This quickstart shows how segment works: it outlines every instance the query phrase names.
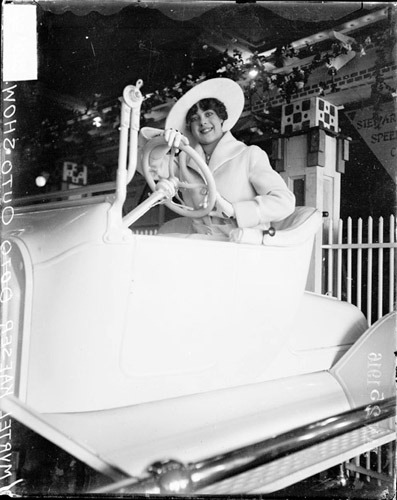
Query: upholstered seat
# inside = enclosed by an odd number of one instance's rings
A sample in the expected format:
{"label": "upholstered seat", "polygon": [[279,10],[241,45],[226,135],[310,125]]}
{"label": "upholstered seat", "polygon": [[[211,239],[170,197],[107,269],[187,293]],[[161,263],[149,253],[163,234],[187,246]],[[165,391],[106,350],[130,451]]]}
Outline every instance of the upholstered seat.
{"label": "upholstered seat", "polygon": [[[275,222],[270,225],[275,229],[275,234],[272,236],[260,229],[252,228],[239,228],[232,230],[230,237],[230,241],[237,243],[253,244],[271,246],[292,246],[301,244],[314,236],[320,225],[322,220],[320,211],[312,207],[297,207],[291,215],[280,221]],[[227,235],[219,234],[211,235],[195,234],[192,225],[191,219],[182,217],[171,220],[164,224],[157,234],[175,237],[186,238],[209,239],[220,241],[228,241]]]}
{"label": "upholstered seat", "polygon": [[275,234],[272,238],[269,234],[265,234],[263,240],[263,244],[267,245],[284,246],[290,246],[303,243],[314,236],[321,225],[322,219],[321,212],[313,207],[297,207],[291,215],[281,221],[275,222],[271,225],[277,230]]}
{"label": "upholstered seat", "polygon": [[262,244],[266,246],[278,246],[282,247],[299,245],[314,237],[320,225],[322,220],[320,211],[312,207],[297,207],[291,215],[280,221],[275,222],[271,224],[275,231],[273,236],[267,232],[262,231],[258,229],[244,228],[239,228],[233,231],[231,238],[232,241],[239,243]]}

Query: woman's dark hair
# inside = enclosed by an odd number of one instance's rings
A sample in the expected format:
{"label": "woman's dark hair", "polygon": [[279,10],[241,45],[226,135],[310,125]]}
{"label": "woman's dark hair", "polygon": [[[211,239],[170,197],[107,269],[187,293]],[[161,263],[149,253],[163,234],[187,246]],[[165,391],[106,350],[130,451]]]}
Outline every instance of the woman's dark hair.
{"label": "woman's dark hair", "polygon": [[227,120],[228,116],[227,111],[225,106],[222,102],[215,98],[206,98],[201,100],[190,108],[186,116],[186,121],[187,125],[190,125],[191,119],[194,114],[196,114],[199,108],[204,111],[211,110],[215,111],[219,118],[223,120]]}

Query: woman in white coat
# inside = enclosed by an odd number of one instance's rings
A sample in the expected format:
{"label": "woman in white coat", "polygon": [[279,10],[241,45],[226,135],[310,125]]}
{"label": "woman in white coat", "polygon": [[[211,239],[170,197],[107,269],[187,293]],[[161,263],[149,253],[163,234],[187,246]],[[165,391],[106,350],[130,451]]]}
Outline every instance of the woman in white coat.
{"label": "woman in white coat", "polygon": [[[178,218],[164,225],[159,232],[165,232],[208,235],[227,239],[235,228],[246,228],[264,230],[268,229],[272,222],[284,219],[294,211],[296,199],[279,174],[271,167],[267,154],[256,145],[248,146],[234,138],[230,131],[239,118],[244,106],[244,95],[240,86],[234,81],[224,78],[216,78],[203,82],[189,90],[171,109],[166,121],[164,135],[169,147],[177,148],[182,143],[191,145],[207,163],[214,177],[218,193],[215,208],[208,216],[201,219]],[[159,132],[153,129],[143,128],[140,135],[147,139]],[[188,201],[197,207],[203,200],[202,195],[197,193]],[[159,172],[161,168],[156,158],[152,158],[152,167]],[[181,177],[192,176],[197,175],[184,169],[181,173]],[[181,152],[178,160],[185,154]]]}

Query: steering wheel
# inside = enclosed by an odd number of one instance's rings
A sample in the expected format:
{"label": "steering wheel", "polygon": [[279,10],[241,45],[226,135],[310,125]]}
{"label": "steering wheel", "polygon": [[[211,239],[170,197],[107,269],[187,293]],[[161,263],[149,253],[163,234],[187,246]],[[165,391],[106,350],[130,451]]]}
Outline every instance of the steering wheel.
{"label": "steering wheel", "polygon": [[[177,177],[175,173],[174,152],[171,151],[168,167],[169,177],[166,179],[171,182],[175,188],[175,197],[180,203],[176,203],[172,198],[164,202],[166,206],[178,214],[188,217],[195,218],[201,218],[207,215],[212,211],[215,204],[217,191],[213,176],[208,166],[198,153],[190,146],[181,143],[177,148],[183,151],[194,160],[199,168],[199,172],[195,171],[201,177],[203,182],[191,182],[183,181]],[[142,160],[142,165],[143,173],[148,184],[152,191],[156,191],[159,183],[166,178],[163,177],[156,181],[152,173],[149,161],[151,152],[157,147],[161,146],[163,147],[167,144],[163,136],[156,136],[148,141],[144,149]],[[184,204],[185,203],[178,194],[179,189],[186,190],[200,190],[200,194],[206,197],[206,201],[205,205],[198,208]]]}

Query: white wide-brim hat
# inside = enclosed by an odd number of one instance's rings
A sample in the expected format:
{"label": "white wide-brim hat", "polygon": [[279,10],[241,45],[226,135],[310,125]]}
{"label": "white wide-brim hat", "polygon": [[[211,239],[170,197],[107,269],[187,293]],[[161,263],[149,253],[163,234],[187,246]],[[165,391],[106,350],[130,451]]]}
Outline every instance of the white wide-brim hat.
{"label": "white wide-brim hat", "polygon": [[177,101],[168,114],[165,124],[165,129],[172,128],[177,130],[187,136],[192,141],[192,137],[186,123],[186,116],[190,108],[202,99],[211,98],[215,98],[224,104],[227,110],[228,118],[223,122],[222,131],[229,131],[237,122],[243,110],[245,101],[243,90],[235,81],[227,78],[214,78],[202,82],[191,89]]}

